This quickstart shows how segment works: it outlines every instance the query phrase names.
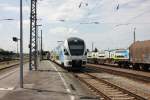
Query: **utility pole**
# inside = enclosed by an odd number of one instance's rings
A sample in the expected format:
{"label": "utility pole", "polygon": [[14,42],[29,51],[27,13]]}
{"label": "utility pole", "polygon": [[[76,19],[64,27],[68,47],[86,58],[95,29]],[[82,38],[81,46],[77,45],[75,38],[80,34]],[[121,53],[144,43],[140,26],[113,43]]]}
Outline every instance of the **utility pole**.
{"label": "utility pole", "polygon": [[93,41],[92,44],[92,50],[93,52],[94,45]]}
{"label": "utility pole", "polygon": [[43,60],[43,44],[42,46],[43,41],[42,38],[43,40],[42,33],[42,29],[41,31],[41,60]]}
{"label": "utility pole", "polygon": [[[36,28],[37,28],[37,35],[36,35],[36,38],[37,38],[37,44],[36,44],[37,45],[37,68],[39,64],[39,61],[41,59],[41,56],[39,51],[40,51],[40,46],[41,46],[41,43],[40,43],[40,37],[39,37],[39,27],[42,26],[40,23],[39,25],[36,25]],[[40,58],[40,59],[39,59]]]}
{"label": "utility pole", "polygon": [[29,64],[29,70],[32,70],[33,66],[34,67],[36,71],[37,69],[37,65],[38,57],[37,59],[38,55],[37,40],[38,39],[37,36],[37,0],[31,0],[31,6],[30,21],[30,42],[29,46],[30,50],[29,53],[30,51]]}
{"label": "utility pole", "polygon": [[18,46],[19,48],[18,41],[17,39],[16,43],[17,41],[17,56],[19,59],[19,51],[18,48],[19,50]]}
{"label": "utility pole", "polygon": [[135,34],[136,28],[134,28],[134,44],[136,41],[136,32]]}
{"label": "utility pole", "polygon": [[20,0],[20,87],[23,88],[23,19],[22,14],[23,16],[22,11],[22,0]]}

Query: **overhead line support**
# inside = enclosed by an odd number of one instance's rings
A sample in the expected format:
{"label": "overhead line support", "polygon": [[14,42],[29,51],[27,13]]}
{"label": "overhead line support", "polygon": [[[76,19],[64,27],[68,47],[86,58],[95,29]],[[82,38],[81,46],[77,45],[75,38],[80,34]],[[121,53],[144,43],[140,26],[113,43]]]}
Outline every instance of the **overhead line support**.
{"label": "overhead line support", "polygon": [[38,40],[37,36],[38,32],[37,34],[37,0],[31,0],[31,5],[30,20],[30,37],[29,52],[30,53],[29,60],[29,70],[32,70],[34,66],[35,71],[36,69],[37,71],[37,67],[38,55],[37,41],[38,42],[37,38]]}

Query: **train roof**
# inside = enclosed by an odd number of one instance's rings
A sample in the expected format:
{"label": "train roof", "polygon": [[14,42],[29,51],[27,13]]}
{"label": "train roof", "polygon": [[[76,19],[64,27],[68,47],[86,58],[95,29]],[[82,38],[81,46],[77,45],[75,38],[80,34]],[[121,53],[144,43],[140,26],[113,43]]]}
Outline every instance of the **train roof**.
{"label": "train roof", "polygon": [[147,40],[143,41],[137,41],[129,46],[131,47],[129,48],[133,47],[150,47],[150,40]]}
{"label": "train roof", "polygon": [[125,51],[123,50],[128,50],[130,49],[122,48],[118,48],[120,49],[116,49],[104,50],[105,51],[111,51],[109,52],[116,51],[123,51],[121,50]]}
{"label": "train roof", "polygon": [[144,41],[137,41],[134,43],[132,44],[149,44],[150,42],[150,40],[146,40]]}
{"label": "train roof", "polygon": [[67,38],[67,42],[68,41],[78,40],[83,41],[83,39],[76,37],[71,37]]}

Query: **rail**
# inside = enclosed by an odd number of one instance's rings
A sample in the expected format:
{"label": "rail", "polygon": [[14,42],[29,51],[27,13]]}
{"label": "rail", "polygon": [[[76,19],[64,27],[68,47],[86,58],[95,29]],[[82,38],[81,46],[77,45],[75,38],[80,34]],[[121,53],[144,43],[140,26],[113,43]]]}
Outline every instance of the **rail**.
{"label": "rail", "polygon": [[95,92],[101,96],[102,96],[103,99],[108,100],[147,100],[147,99],[131,92],[118,86],[113,84],[109,82],[99,78],[95,76],[88,73],[83,73],[81,74],[75,74],[75,75],[79,80],[83,82]]}

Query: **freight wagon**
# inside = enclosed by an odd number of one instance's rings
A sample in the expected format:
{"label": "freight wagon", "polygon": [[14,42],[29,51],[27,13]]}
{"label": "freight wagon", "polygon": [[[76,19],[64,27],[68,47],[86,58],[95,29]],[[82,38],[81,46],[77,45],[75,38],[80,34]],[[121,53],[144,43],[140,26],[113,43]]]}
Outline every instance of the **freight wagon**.
{"label": "freight wagon", "polygon": [[91,55],[89,59],[89,57],[87,57],[88,61],[88,63],[103,64],[118,64],[120,68],[121,67],[127,68],[132,67],[134,69],[139,69],[150,70],[150,40],[146,40],[144,41],[138,41],[130,45],[129,49],[122,49],[108,50],[110,51],[106,50],[97,52],[90,52],[90,54],[88,53],[87,55]]}
{"label": "freight wagon", "polygon": [[138,69],[141,67],[142,68],[146,70],[148,70],[150,67],[150,40],[145,40],[147,41],[138,41],[134,43],[129,47],[130,53],[130,63],[132,64],[133,68]]}

